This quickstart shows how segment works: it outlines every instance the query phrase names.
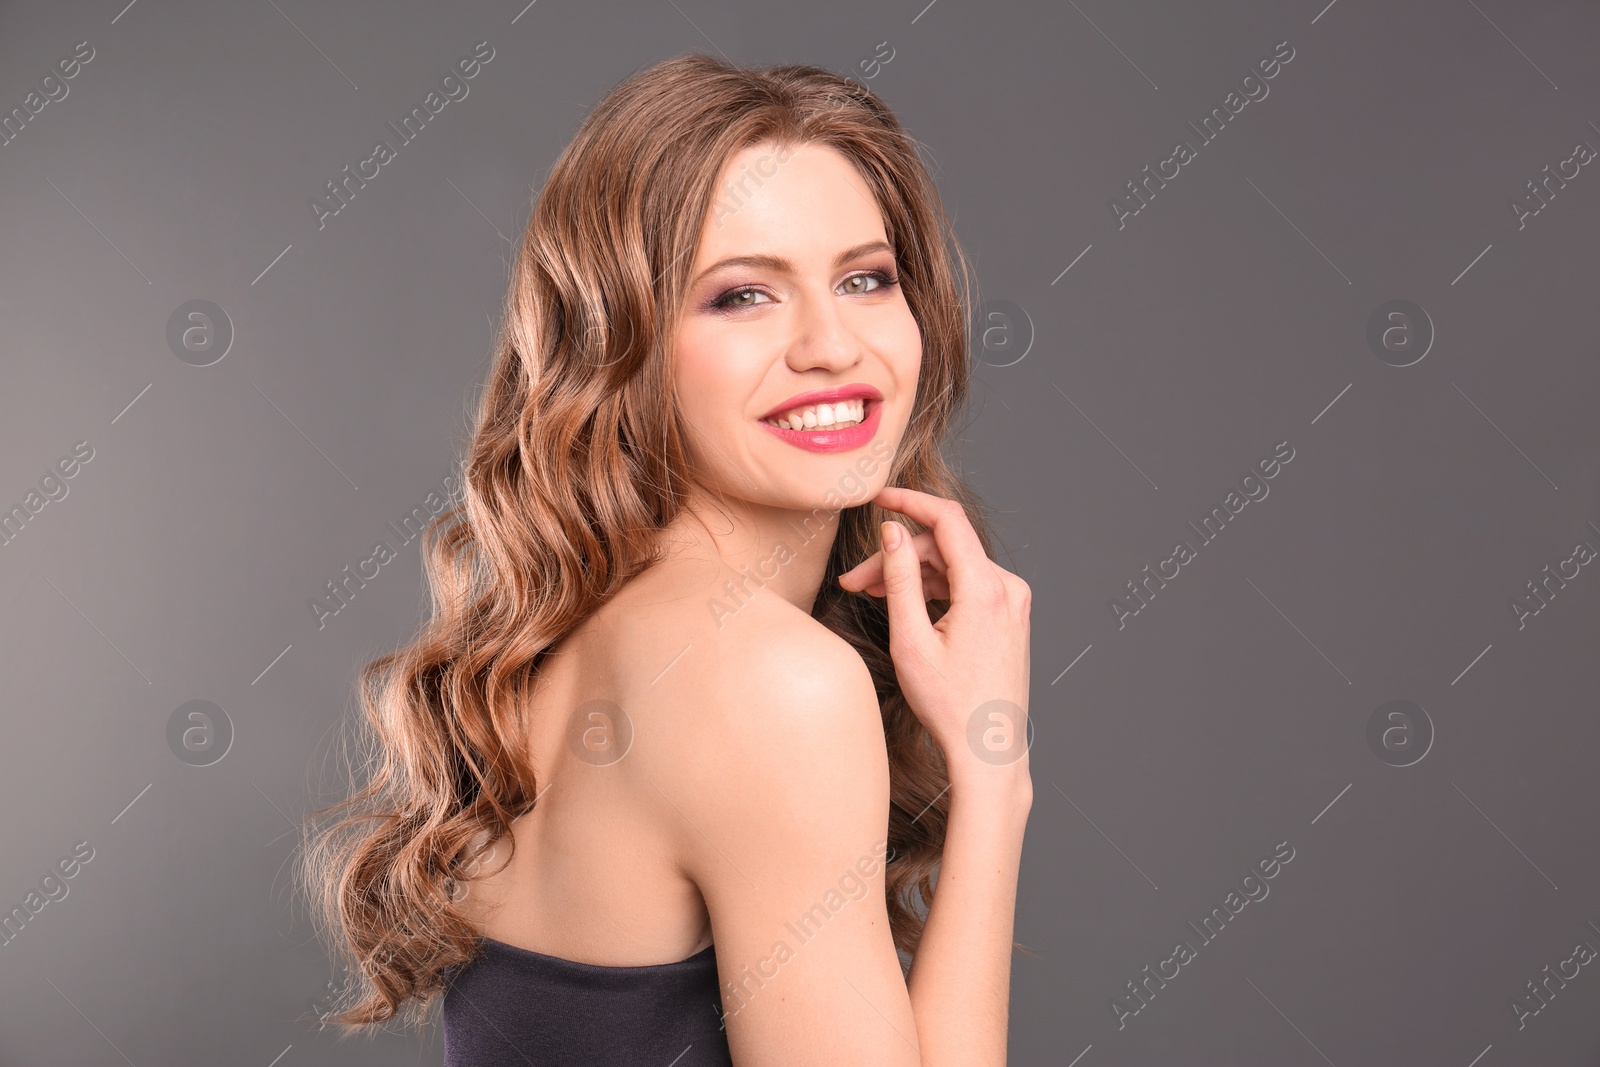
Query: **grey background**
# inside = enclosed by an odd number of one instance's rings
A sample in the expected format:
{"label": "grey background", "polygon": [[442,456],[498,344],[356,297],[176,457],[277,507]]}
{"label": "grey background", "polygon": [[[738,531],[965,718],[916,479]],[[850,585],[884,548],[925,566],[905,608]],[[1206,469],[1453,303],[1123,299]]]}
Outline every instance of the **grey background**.
{"label": "grey background", "polygon": [[[1006,3],[664,3],[252,4],[112,3],[0,7],[0,111],[9,112],[82,39],[96,55],[1,153],[0,510],[19,504],[57,460],[86,439],[94,456],[0,553],[5,730],[0,752],[0,911],[10,911],[81,840],[95,855],[0,954],[0,1064],[437,1064],[438,1033],[336,1047],[311,1011],[333,977],[288,880],[293,835],[361,662],[409,636],[425,603],[414,541],[320,629],[307,605],[447,475],[487,363],[507,258],[550,163],[602,92],[636,69],[685,50],[719,51],[739,62],[811,61],[868,80],[922,141],[988,299],[1012,302],[979,372],[959,460],[999,513],[1007,564],[1032,582],[1036,799],[1023,862],[1013,994],[1014,1064],[1579,1064],[1600,1062],[1600,975],[1589,965],[1520,1030],[1510,1002],[1583,940],[1600,948],[1595,642],[1600,575],[1590,564],[1520,630],[1509,602],[1582,541],[1600,548],[1594,305],[1600,176],[1591,162],[1521,229],[1507,202],[1582,141],[1600,147],[1600,9],[1582,2]],[[320,231],[307,205],[481,40],[496,51],[469,88]],[[1107,605],[1284,440],[1295,459],[1123,629]],[[1368,316],[1395,298],[1424,307],[1438,336],[1420,363],[1391,367],[1366,345]],[[203,368],[179,360],[165,338],[173,309],[198,298],[223,307],[236,335],[224,359]],[[1422,706],[1435,734],[1421,762],[1396,768],[1367,744],[1368,717],[1393,698]],[[192,767],[168,748],[168,720],[191,699],[218,704],[235,734],[222,761]],[[1216,940],[1200,947],[1190,928],[1282,840],[1296,855]],[[1296,55],[1212,144],[1189,130],[1283,40]],[[1119,230],[1107,201],[1183,137],[1198,156]],[[1109,1002],[1185,938],[1198,956],[1120,1029]]]}

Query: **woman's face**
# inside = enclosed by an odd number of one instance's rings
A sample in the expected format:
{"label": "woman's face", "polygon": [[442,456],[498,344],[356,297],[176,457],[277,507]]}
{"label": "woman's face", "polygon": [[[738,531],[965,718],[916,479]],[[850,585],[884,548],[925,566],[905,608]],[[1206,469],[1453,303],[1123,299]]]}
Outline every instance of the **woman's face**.
{"label": "woman's face", "polygon": [[674,341],[677,401],[689,427],[689,445],[697,480],[729,496],[784,509],[840,508],[863,503],[885,484],[890,461],[909,421],[921,360],[921,333],[898,283],[898,268],[876,202],[850,162],[833,148],[813,144],[779,147],[767,142],[735,153],[718,179],[719,196],[707,215]]}

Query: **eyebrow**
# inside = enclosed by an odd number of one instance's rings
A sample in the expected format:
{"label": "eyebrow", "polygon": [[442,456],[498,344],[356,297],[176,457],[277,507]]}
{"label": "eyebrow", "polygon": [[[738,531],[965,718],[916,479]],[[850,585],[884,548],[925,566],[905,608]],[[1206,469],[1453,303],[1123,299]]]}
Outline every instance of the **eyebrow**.
{"label": "eyebrow", "polygon": [[[796,273],[794,265],[783,257],[767,254],[754,254],[723,259],[702,271],[696,278],[696,282],[713,273],[731,267],[758,267],[789,274]],[[872,241],[849,248],[836,257],[833,264],[836,268],[847,262],[876,252],[887,251],[893,254],[894,250],[886,241]]]}

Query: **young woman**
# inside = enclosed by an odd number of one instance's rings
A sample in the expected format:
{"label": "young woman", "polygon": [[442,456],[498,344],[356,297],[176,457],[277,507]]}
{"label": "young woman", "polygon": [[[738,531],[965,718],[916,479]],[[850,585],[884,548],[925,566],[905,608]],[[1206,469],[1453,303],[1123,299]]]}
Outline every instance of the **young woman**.
{"label": "young woman", "polygon": [[993,562],[982,511],[939,452],[968,389],[967,269],[912,140],[865,88],[814,66],[740,69],[690,55],[636,73],[602,100],[556,163],[536,203],[511,278],[501,338],[464,470],[464,505],[439,517],[424,546],[436,614],[413,643],[366,666],[361,687],[375,773],[306,851],[303,870],[338,949],[364,976],[329,1020],[353,1031],[406,1012],[414,1022],[442,994],[447,1065],[1003,1065],[1016,880],[1032,790],[1028,767],[1029,587]]}

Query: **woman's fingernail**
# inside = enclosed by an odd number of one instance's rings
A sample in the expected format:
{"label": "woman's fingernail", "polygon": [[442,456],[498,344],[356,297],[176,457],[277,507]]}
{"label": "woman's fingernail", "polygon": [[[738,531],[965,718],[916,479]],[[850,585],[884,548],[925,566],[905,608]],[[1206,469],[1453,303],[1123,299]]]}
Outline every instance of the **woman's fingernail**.
{"label": "woman's fingernail", "polygon": [[881,534],[885,547],[891,550],[898,548],[901,542],[902,530],[898,523],[891,521],[883,523]]}

